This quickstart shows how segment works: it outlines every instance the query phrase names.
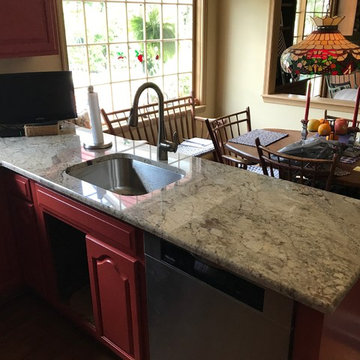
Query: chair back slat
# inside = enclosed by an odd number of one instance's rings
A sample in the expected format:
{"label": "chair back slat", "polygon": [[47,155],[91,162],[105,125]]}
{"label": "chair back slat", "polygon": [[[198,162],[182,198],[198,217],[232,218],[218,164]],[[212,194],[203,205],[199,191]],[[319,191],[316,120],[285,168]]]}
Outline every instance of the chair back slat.
{"label": "chair back slat", "polygon": [[176,113],[173,109],[167,112],[168,123],[169,125],[169,130],[170,134],[168,134],[168,138],[172,140],[173,134],[175,130],[179,136],[179,137],[182,136],[179,131],[177,117]]}
{"label": "chair back slat", "polygon": [[274,178],[274,173],[273,169],[277,169],[279,173],[279,177],[282,179],[315,187],[322,187],[326,190],[330,190],[337,162],[338,162],[338,155],[335,153],[332,159],[313,159],[287,155],[288,154],[279,153],[261,145],[258,137],[255,141],[262,169],[264,175],[269,175],[268,168],[270,168],[270,175]]}
{"label": "chair back slat", "polygon": [[246,110],[235,113],[217,118],[212,121],[207,120],[206,123],[210,137],[213,142],[216,154],[217,161],[224,163],[224,156],[238,157],[238,155],[233,153],[225,146],[227,142],[231,139],[241,135],[245,131],[242,131],[242,127],[246,124],[246,131],[251,130],[250,117],[250,111],[248,106]]}

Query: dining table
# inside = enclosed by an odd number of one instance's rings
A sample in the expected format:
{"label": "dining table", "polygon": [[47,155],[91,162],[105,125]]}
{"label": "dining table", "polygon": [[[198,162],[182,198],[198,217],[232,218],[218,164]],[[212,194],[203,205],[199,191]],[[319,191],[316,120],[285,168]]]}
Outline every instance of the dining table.
{"label": "dining table", "polygon": [[[335,175],[333,179],[333,183],[339,185],[352,188],[360,188],[360,157],[358,157],[354,163],[345,163],[342,157],[336,167],[344,170],[348,174],[341,174],[341,171],[336,173],[340,173],[340,175]],[[277,129],[273,128],[262,129],[264,130],[286,134],[287,136],[268,145],[268,148],[273,151],[278,151],[284,147],[293,143],[301,140],[302,136],[300,130]],[[230,139],[226,144],[227,149],[239,156],[248,160],[253,163],[258,163],[260,161],[256,146],[246,145],[235,143]],[[308,138],[316,135],[318,133],[312,133],[308,132]]]}

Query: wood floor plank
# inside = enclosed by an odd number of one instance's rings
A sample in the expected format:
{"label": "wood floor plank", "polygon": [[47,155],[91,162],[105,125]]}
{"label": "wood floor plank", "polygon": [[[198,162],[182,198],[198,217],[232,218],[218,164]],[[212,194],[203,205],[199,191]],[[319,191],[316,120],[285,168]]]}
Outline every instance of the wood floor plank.
{"label": "wood floor plank", "polygon": [[119,358],[90,336],[74,326],[69,320],[64,318],[42,300],[27,294],[15,298],[7,302],[0,307],[0,349],[1,359],[12,360],[77,360],[81,359],[92,360],[119,360]]}

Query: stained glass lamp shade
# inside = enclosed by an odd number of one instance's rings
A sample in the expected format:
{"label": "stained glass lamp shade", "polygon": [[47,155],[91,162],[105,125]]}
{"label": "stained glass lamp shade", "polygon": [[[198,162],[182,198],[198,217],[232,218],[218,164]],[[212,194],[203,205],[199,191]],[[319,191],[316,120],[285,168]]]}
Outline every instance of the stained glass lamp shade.
{"label": "stained glass lamp shade", "polygon": [[322,18],[318,17],[311,18],[317,27],[310,35],[300,42],[290,47],[283,52],[281,56],[281,66],[285,73],[289,73],[295,76],[301,74],[310,75],[314,74],[337,75],[349,74],[355,70],[360,68],[360,46],[352,43],[343,36],[338,29],[338,25],[345,18],[337,16],[333,17],[326,16]]}

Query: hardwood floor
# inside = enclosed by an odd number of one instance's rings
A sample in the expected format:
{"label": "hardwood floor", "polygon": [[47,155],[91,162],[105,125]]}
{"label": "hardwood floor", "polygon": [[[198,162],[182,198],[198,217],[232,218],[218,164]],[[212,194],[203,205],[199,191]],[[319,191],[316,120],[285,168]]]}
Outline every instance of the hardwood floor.
{"label": "hardwood floor", "polygon": [[5,360],[106,360],[119,360],[119,358],[88,335],[75,327],[71,322],[64,318],[48,305],[40,299],[31,295],[25,294],[1,303],[0,310],[0,359]]}

